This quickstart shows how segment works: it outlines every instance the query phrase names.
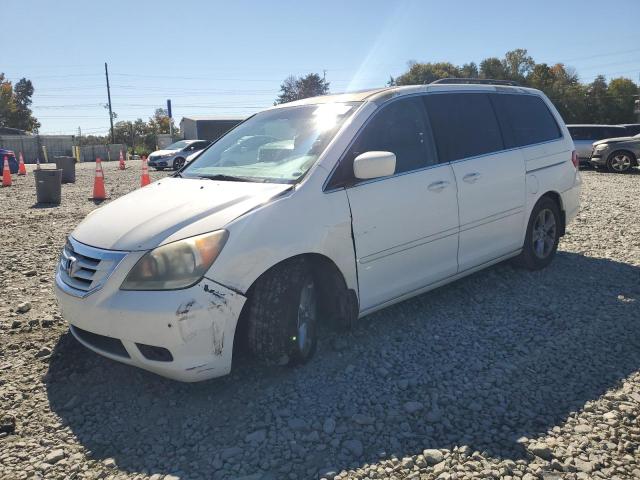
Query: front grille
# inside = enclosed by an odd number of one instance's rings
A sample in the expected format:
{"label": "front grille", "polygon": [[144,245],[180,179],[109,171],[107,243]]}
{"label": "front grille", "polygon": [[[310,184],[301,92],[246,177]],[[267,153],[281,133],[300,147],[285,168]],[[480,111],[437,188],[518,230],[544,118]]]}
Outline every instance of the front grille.
{"label": "front grille", "polygon": [[66,286],[70,287],[69,292],[77,296],[85,296],[102,287],[119,262],[125,257],[125,252],[98,249],[80,243],[69,237],[67,243],[63,249],[58,266],[58,275],[60,279]]}
{"label": "front grille", "polygon": [[114,355],[126,358],[131,358],[127,351],[122,342],[118,339],[93,333],[79,328],[75,326],[71,326],[72,333],[81,340],[98,350]]}

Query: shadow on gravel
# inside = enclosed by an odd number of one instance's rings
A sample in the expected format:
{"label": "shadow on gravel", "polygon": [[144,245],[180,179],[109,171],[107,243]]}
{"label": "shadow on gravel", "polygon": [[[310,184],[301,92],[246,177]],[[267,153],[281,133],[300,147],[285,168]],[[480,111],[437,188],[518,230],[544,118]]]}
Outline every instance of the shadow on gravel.
{"label": "shadow on gravel", "polygon": [[29,208],[34,209],[45,209],[56,208],[61,206],[61,204],[47,203],[35,203]]}
{"label": "shadow on gravel", "polygon": [[[79,346],[67,333],[54,351],[46,381],[50,405],[95,460],[112,457],[123,471],[181,475],[185,478],[224,478],[269,471],[272,478],[313,478],[321,467],[352,468],[394,455],[401,457],[421,452],[425,448],[450,448],[463,445],[496,457],[519,459],[526,455],[517,439],[539,437],[640,367],[640,267],[560,251],[552,266],[541,272],[526,272],[503,264],[367,317],[355,330],[343,335],[333,334],[323,340],[313,361],[300,368],[267,369],[242,359],[229,377],[197,384],[179,384],[100,357]],[[327,417],[335,420],[335,430],[326,426]]]}

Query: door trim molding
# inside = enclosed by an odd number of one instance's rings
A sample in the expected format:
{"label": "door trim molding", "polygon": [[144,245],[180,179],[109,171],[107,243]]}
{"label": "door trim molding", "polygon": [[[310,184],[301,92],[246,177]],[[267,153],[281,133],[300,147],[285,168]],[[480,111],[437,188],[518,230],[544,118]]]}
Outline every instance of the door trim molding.
{"label": "door trim molding", "polygon": [[438,281],[431,283],[372,306],[360,311],[358,319],[367,315],[392,305],[442,286],[469,275],[495,264],[519,255],[522,249],[519,249],[510,253],[493,259],[450,276]]}
{"label": "door trim molding", "polygon": [[457,235],[459,231],[459,227],[452,227],[452,228],[424,237],[402,244],[380,251],[358,259],[358,263],[362,264],[366,264],[379,259],[414,248],[448,237]]}
{"label": "door trim molding", "polygon": [[519,214],[524,211],[524,206],[519,206],[512,209],[496,213],[484,218],[463,224],[460,227],[460,231],[461,233],[483,225],[497,221],[510,216]]}

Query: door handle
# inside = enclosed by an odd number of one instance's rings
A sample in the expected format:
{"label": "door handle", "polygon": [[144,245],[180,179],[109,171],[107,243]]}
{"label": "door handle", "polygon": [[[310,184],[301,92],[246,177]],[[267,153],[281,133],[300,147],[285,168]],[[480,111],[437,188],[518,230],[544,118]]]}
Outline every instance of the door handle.
{"label": "door handle", "polygon": [[432,183],[426,188],[431,191],[438,192],[442,191],[445,187],[449,185],[449,181],[437,181]]}
{"label": "door handle", "polygon": [[463,181],[464,181],[468,183],[474,183],[480,178],[481,174],[477,172],[472,173],[467,174],[463,177]]}

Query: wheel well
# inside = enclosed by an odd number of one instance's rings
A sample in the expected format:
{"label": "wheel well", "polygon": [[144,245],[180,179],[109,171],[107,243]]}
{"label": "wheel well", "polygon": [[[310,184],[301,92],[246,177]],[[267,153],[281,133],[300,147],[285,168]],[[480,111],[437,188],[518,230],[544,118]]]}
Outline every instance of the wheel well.
{"label": "wheel well", "polygon": [[541,198],[545,197],[549,198],[554,201],[557,205],[560,212],[561,220],[560,232],[560,236],[563,236],[565,234],[566,220],[566,216],[561,197],[557,192],[553,191],[549,191],[542,195]]}
{"label": "wheel well", "polygon": [[635,154],[631,151],[623,148],[623,149],[614,150],[607,158],[607,160],[616,153],[621,152],[628,154],[631,157],[632,163],[638,166],[638,160]]}
{"label": "wheel well", "polygon": [[246,339],[250,303],[255,285],[266,275],[270,274],[276,267],[280,268],[290,262],[303,258],[308,265],[318,289],[318,300],[320,327],[327,326],[342,329],[348,329],[354,324],[358,317],[359,308],[357,296],[354,290],[348,288],[342,272],[331,259],[321,254],[309,253],[288,258],[274,265],[260,275],[246,292],[247,299],[241,313],[236,330],[234,345],[234,353],[239,346],[243,345]]}

